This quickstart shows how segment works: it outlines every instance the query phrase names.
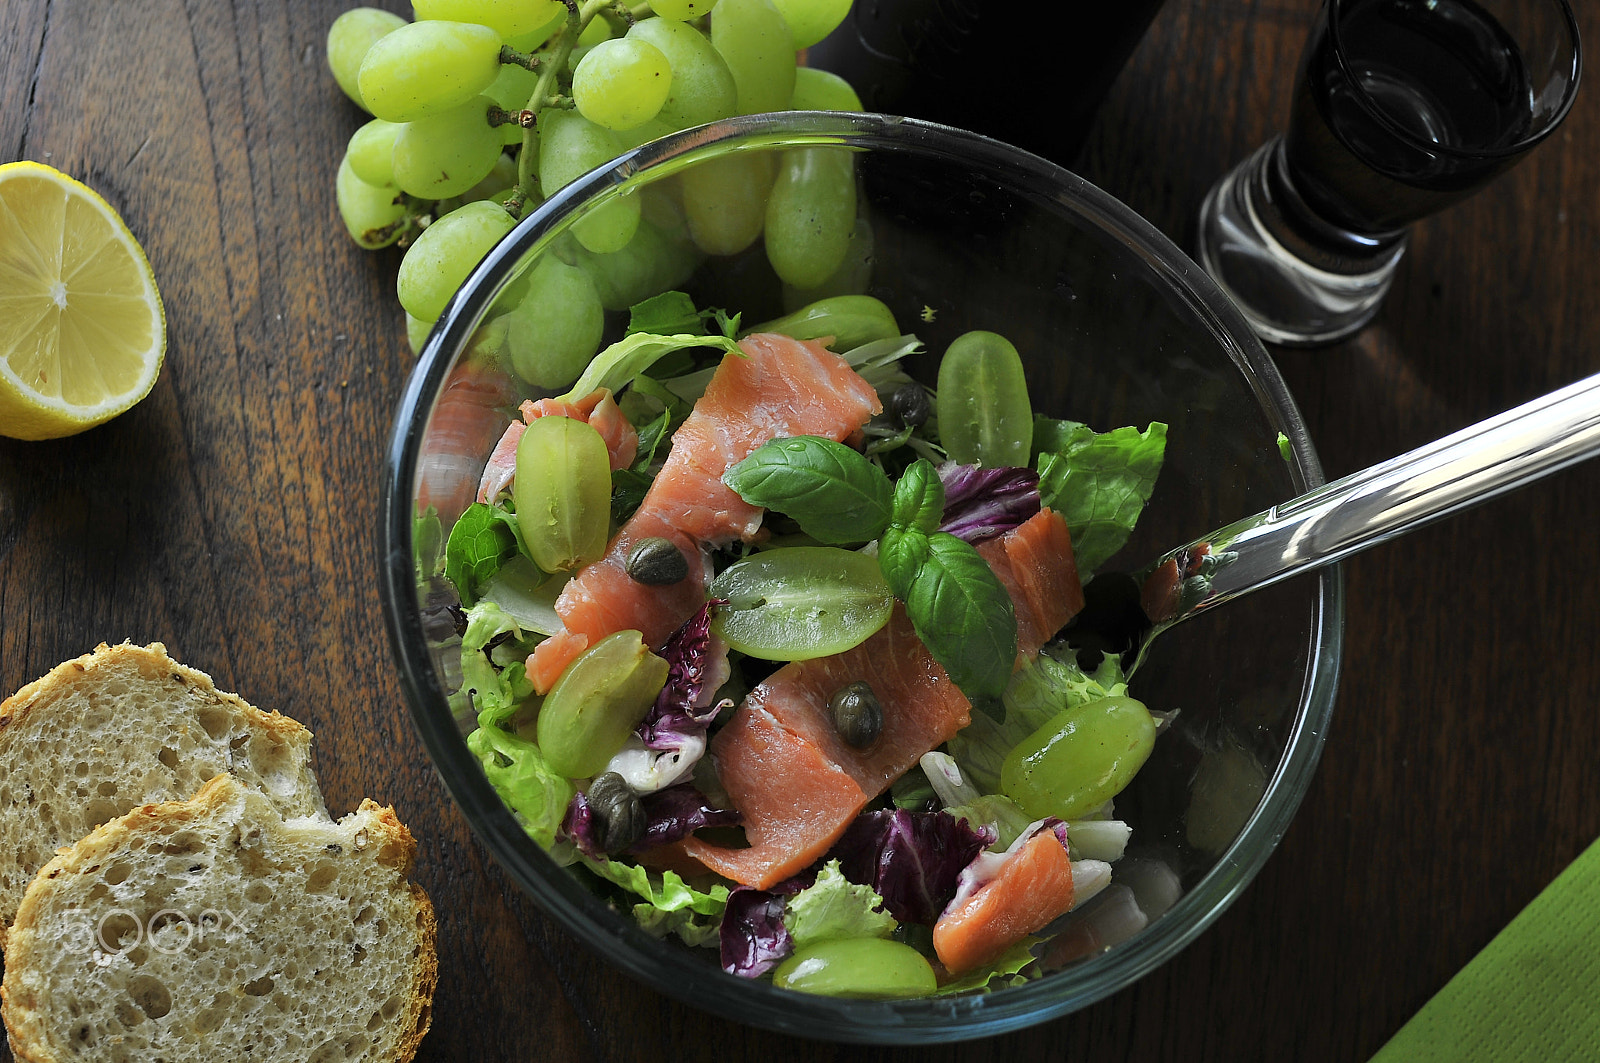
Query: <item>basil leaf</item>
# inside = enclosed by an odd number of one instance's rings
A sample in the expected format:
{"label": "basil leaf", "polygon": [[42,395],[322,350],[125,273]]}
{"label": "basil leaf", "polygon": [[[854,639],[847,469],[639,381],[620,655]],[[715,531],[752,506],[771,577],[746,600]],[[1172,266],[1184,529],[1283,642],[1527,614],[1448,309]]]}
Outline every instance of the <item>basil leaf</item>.
{"label": "basil leaf", "polygon": [[879,543],[879,565],[892,592],[902,601],[906,601],[919,572],[929,556],[928,535],[919,529],[909,529],[892,526],[883,533]]}
{"label": "basil leaf", "polygon": [[890,588],[905,604],[907,614],[919,638],[969,700],[991,715],[1000,710],[998,700],[1008,683],[1017,652],[1017,624],[1010,596],[975,547],[946,533],[927,534],[919,530],[893,527],[881,537],[879,563]]}
{"label": "basil leaf", "polygon": [[[670,438],[669,430],[672,419],[672,410],[664,410],[638,431],[638,446],[636,459],[630,467],[613,471],[612,476],[611,509],[613,521],[619,526],[632,516],[642,502],[654,480],[651,467],[661,443]],[[650,379],[642,376],[636,379],[636,384]]]}
{"label": "basil leaf", "polygon": [[928,555],[904,601],[915,630],[952,679],[974,704],[992,713],[1009,680],[1017,655],[1017,623],[1010,595],[973,545],[948,534],[936,532],[928,537]]}
{"label": "basil leaf", "polygon": [[904,529],[915,528],[925,533],[930,533],[937,529],[942,519],[944,503],[944,488],[932,462],[919,458],[902,475],[894,490],[891,518],[892,525]]}
{"label": "basil leaf", "polygon": [[1081,424],[1038,418],[1035,428],[1041,504],[1060,512],[1068,524],[1078,571],[1084,580],[1123,546],[1152,492],[1163,460],[1167,425],[1153,421],[1143,433],[1130,426],[1099,434]]}
{"label": "basil leaf", "polygon": [[497,515],[494,506],[476,502],[471,504],[453,526],[445,548],[445,575],[456,586],[463,607],[470,607],[479,599],[481,589],[505,561],[518,554],[518,544],[510,523]]}
{"label": "basil leaf", "polygon": [[625,334],[648,333],[661,335],[682,334],[705,335],[707,331],[702,316],[689,295],[680,291],[667,291],[644,300],[630,307],[630,319]]}
{"label": "basil leaf", "polygon": [[812,436],[798,436],[770,440],[725,472],[722,480],[748,503],[780,512],[794,519],[808,536],[826,544],[864,543],[879,536],[889,524],[893,488],[883,471],[858,452],[833,440]]}
{"label": "basil leaf", "polygon": [[656,453],[662,442],[670,437],[669,430],[671,419],[670,411],[664,409],[655,419],[638,430],[638,443],[635,461],[631,467],[633,471],[642,474],[647,473]]}

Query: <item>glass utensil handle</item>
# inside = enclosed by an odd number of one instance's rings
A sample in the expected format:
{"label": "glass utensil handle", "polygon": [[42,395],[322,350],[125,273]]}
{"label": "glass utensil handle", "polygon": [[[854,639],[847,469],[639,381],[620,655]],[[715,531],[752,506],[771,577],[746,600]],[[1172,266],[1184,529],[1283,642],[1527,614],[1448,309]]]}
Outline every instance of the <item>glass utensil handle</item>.
{"label": "glass utensil handle", "polygon": [[1600,377],[1599,373],[1390,460],[1349,475],[1257,515],[1235,522],[1164,556],[1150,570],[1156,572],[1176,558],[1181,572],[1189,559],[1209,555],[1217,559],[1208,566],[1209,587],[1173,615],[1155,619],[1162,627],[1305,571],[1334,562],[1600,454]]}

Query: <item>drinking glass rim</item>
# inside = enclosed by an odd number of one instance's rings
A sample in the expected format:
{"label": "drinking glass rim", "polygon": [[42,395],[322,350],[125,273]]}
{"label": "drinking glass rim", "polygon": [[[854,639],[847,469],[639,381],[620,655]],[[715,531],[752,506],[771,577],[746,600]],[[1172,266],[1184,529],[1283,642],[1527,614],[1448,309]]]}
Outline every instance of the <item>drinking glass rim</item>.
{"label": "drinking glass rim", "polygon": [[1571,76],[1560,104],[1541,129],[1505,147],[1466,150],[1422,139],[1393,119],[1385,108],[1369,94],[1349,65],[1339,31],[1339,14],[1343,7],[1361,0],[1323,0],[1333,56],[1346,81],[1355,89],[1355,97],[1363,108],[1388,131],[1412,146],[1431,153],[1454,158],[1490,159],[1512,157],[1528,150],[1544,139],[1560,125],[1573,105],[1582,71],[1582,43],[1575,15],[1567,0],[1544,0],[1557,8],[1564,19],[1572,42]]}

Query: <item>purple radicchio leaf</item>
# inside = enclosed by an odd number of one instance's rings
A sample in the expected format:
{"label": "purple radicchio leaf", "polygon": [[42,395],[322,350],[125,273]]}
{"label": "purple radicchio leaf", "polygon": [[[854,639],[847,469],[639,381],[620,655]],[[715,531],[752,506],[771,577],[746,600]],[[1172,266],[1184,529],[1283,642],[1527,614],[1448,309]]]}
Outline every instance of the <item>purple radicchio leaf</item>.
{"label": "purple radicchio leaf", "polygon": [[577,791],[570,801],[560,826],[559,835],[574,842],[582,853],[592,859],[601,860],[606,858],[599,834],[600,827],[596,820],[593,810],[582,791]]}
{"label": "purple radicchio leaf", "polygon": [[968,864],[998,838],[987,825],[974,830],[967,822],[944,811],[917,813],[897,809],[864,813],[857,817],[828,854],[840,861],[841,872],[851,882],[871,886],[883,899],[885,908],[900,922],[933,924],[956,893],[959,877]]}
{"label": "purple radicchio leaf", "polygon": [[793,941],[783,921],[786,897],[799,892],[810,884],[806,877],[796,876],[765,890],[737,887],[729,895],[720,928],[720,958],[723,969],[729,973],[748,978],[757,978],[767,973],[793,951]]}
{"label": "purple radicchio leaf", "polygon": [[738,811],[715,808],[699,789],[688,783],[670,787],[641,798],[646,818],[645,832],[629,851],[635,854],[654,847],[678,840],[703,827],[736,825],[743,819]]}
{"label": "purple radicchio leaf", "polygon": [[668,678],[656,701],[635,731],[647,749],[669,751],[681,748],[688,739],[702,737],[717,714],[719,705],[712,705],[696,710],[709,669],[714,665],[714,640],[710,627],[714,607],[725,602],[720,599],[711,599],[668,638],[659,654],[669,663]]}
{"label": "purple radicchio leaf", "polygon": [[1016,527],[1038,513],[1040,508],[1039,475],[1034,469],[1015,467],[985,468],[948,462],[939,467],[937,471],[945,490],[945,507],[939,529],[971,543],[977,543]]}

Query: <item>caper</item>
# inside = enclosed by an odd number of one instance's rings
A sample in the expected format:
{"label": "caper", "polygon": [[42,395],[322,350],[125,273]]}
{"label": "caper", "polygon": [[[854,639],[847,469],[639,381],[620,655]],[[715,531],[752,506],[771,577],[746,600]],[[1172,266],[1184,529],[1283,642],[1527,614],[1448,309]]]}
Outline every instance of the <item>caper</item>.
{"label": "caper", "polygon": [[597,832],[603,852],[611,853],[620,852],[635,843],[643,835],[647,822],[646,814],[640,799],[618,772],[607,772],[594,779],[585,795],[597,822]]}
{"label": "caper", "polygon": [[932,404],[924,387],[916,382],[909,382],[897,388],[890,396],[888,405],[890,411],[903,424],[909,427],[916,427],[926,423],[932,412]]}
{"label": "caper", "polygon": [[864,749],[877,740],[883,728],[883,716],[881,704],[869,684],[864,681],[855,681],[839,689],[829,700],[829,709],[837,731],[845,742],[854,748]]}
{"label": "caper", "polygon": [[688,562],[680,549],[668,539],[660,537],[647,537],[639,541],[630,552],[626,561],[626,572],[634,581],[651,586],[663,586],[675,584],[687,577],[689,570]]}

